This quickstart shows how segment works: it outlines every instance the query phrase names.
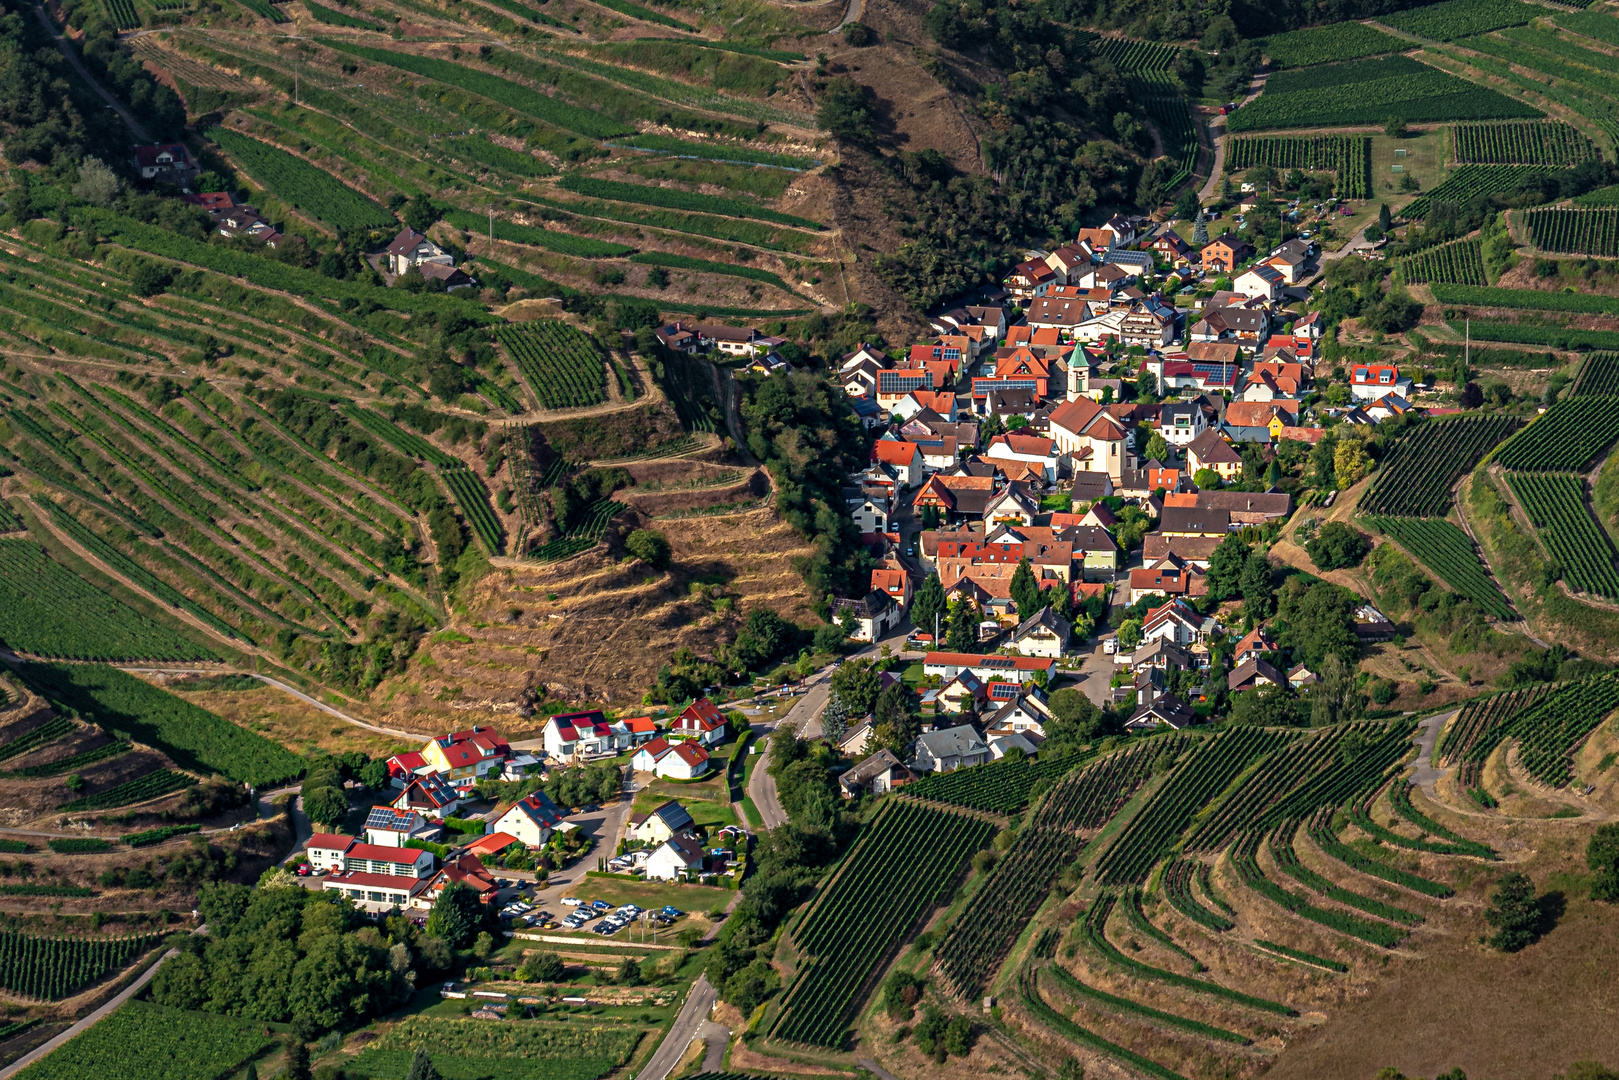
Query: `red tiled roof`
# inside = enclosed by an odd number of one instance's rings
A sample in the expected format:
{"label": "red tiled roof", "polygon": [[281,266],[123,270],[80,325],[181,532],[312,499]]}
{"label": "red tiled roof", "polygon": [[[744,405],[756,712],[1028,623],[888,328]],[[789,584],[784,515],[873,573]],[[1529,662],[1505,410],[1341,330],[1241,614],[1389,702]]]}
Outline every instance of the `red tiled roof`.
{"label": "red tiled roof", "polygon": [[323,886],[328,888],[353,886],[394,890],[409,893],[413,892],[422,885],[423,879],[409,876],[381,874],[365,872],[346,872],[331,875],[324,879]]}
{"label": "red tiled roof", "polygon": [[899,466],[912,464],[913,456],[919,451],[914,443],[883,439],[876,442],[873,448],[873,458],[886,464]]}
{"label": "red tiled roof", "polygon": [[496,832],[483,836],[468,846],[468,851],[473,854],[494,854],[513,844],[518,842],[516,838],[505,832]]}
{"label": "red tiled roof", "polygon": [[357,842],[345,852],[348,858],[393,862],[414,865],[425,852],[417,849],[396,847]]}
{"label": "red tiled roof", "polygon": [[309,838],[307,845],[308,849],[345,850],[360,842],[355,838],[339,834],[316,833]]}

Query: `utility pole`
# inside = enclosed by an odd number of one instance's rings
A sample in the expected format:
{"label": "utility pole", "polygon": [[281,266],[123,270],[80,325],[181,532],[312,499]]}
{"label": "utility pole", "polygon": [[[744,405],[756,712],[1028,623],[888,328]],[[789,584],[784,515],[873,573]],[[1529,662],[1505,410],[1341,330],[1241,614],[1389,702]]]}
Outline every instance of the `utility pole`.
{"label": "utility pole", "polygon": [[493,208],[491,204],[489,208],[489,244],[492,250],[493,242]]}

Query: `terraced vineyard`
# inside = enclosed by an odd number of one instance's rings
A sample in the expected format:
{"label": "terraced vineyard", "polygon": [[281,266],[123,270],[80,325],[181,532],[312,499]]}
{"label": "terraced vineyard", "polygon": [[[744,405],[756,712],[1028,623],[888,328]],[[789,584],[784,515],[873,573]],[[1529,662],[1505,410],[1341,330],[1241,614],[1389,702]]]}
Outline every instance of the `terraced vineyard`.
{"label": "terraced vineyard", "polygon": [[[1607,599],[1619,599],[1619,571],[1615,567],[1616,554],[1612,544],[1587,508],[1583,478],[1569,473],[1507,473],[1508,483],[1534,529],[1561,570],[1563,578],[1572,588]],[[1608,398],[1607,403],[1618,412],[1619,403]]]}
{"label": "terraced vineyard", "polygon": [[1170,43],[1141,41],[1132,39],[1092,35],[1089,45],[1092,55],[1108,59],[1121,71],[1134,73],[1171,70],[1180,51],[1178,47]]}
{"label": "terraced vineyard", "polygon": [[1459,595],[1477,604],[1480,609],[1499,619],[1510,620],[1517,617],[1509,602],[1485,568],[1471,538],[1458,527],[1445,520],[1373,515],[1368,519],[1372,526],[1393,539],[1434,572]]}
{"label": "terraced vineyard", "polygon": [[833,1048],[841,1047],[849,1018],[862,1002],[859,992],[890,950],[907,934],[916,920],[941,899],[972,853],[990,839],[995,827],[982,819],[928,808],[903,800],[885,807],[857,841],[838,873],[792,932],[800,956],[799,973],[786,995],[772,1034],[788,1041]]}
{"label": "terraced vineyard", "polygon": [[1556,787],[1566,786],[1572,778],[1572,759],[1576,750],[1603,719],[1619,705],[1619,674],[1611,672],[1550,686],[1541,685],[1470,702],[1452,723],[1440,748],[1446,764],[1459,764],[1458,781],[1468,790],[1479,790],[1484,762],[1506,739],[1518,740],[1520,762],[1535,779]]}
{"label": "terraced vineyard", "polygon": [[534,322],[501,327],[495,336],[511,355],[543,407],[550,409],[571,408],[598,404],[605,400],[605,371],[603,354],[594,339],[561,320],[542,319]]}
{"label": "terraced vineyard", "polygon": [[1602,451],[1619,439],[1619,411],[1613,398],[1578,396],[1557,402],[1502,447],[1494,459],[1505,469],[1526,471],[1581,471]]}
{"label": "terraced vineyard", "polygon": [[1481,242],[1476,239],[1465,239],[1429,248],[1399,260],[1398,267],[1407,284],[1444,283],[1479,286],[1487,286],[1488,282],[1483,263]]}
{"label": "terraced vineyard", "polygon": [[1364,136],[1258,136],[1228,139],[1226,145],[1226,167],[1239,171],[1262,164],[1284,171],[1292,170],[1333,172],[1335,179],[1334,194],[1340,198],[1363,199],[1371,195],[1371,138]]}
{"label": "terraced vineyard", "polygon": [[0,640],[16,651],[52,659],[95,660],[214,660],[214,652],[155,622],[99,590],[48,557],[36,543],[23,540],[0,540]]}
{"label": "terraced vineyard", "polygon": [[1548,120],[1497,124],[1458,124],[1454,129],[1454,153],[1457,164],[1513,164],[1552,167],[1571,167],[1598,155],[1597,149],[1578,129],[1559,121]]}
{"label": "terraced vineyard", "polygon": [[1277,72],[1270,76],[1260,97],[1228,118],[1228,130],[1234,133],[1284,128],[1376,124],[1395,116],[1413,122],[1523,118],[1541,115],[1533,107],[1401,55]]}
{"label": "terraced vineyard", "polygon": [[1454,485],[1477,465],[1488,452],[1508,437],[1519,426],[1516,418],[1497,416],[1467,416],[1426,424],[1401,439],[1385,459],[1372,491],[1362,501],[1359,508],[1367,513],[1421,517],[1442,517],[1450,509]]}
{"label": "terraced vineyard", "polygon": [[209,132],[209,137],[236,160],[241,167],[280,199],[337,229],[379,229],[396,225],[393,215],[367,197],[343,184],[326,171],[286,151],[233,130],[220,127]]}
{"label": "terraced vineyard", "polygon": [[27,998],[39,1000],[61,1000],[125,967],[137,957],[155,946],[158,940],[153,934],[105,938],[49,938],[16,932],[0,932],[0,988]]}
{"label": "terraced vineyard", "polygon": [[936,969],[948,989],[959,996],[972,999],[1005,957],[1029,916],[1036,910],[1050,886],[1084,847],[1086,833],[1101,828],[1146,780],[1159,759],[1173,760],[1186,746],[1185,735],[1146,741],[1068,775],[1050,791],[1032,821],[1023,829],[937,949]]}
{"label": "terraced vineyard", "polygon": [[1598,397],[1619,398],[1619,354],[1609,353],[1597,353],[1588,357],[1582,365],[1579,377],[1571,393],[1574,397]]}
{"label": "terraced vineyard", "polygon": [[1547,252],[1612,258],[1619,255],[1619,208],[1570,209],[1566,208],[1537,208],[1526,212],[1525,217],[1530,243],[1535,247]]}

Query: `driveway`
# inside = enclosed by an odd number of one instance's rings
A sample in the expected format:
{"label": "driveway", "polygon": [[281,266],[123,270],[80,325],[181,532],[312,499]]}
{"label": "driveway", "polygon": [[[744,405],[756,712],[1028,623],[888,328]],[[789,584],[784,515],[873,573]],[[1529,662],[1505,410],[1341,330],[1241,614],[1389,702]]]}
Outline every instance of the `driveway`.
{"label": "driveway", "polygon": [[[716,992],[704,975],[699,977],[693,985],[674,1023],[647,1063],[637,1074],[637,1080],[666,1080],[693,1041],[702,1033],[717,999]],[[711,1043],[704,1064],[712,1054]]]}

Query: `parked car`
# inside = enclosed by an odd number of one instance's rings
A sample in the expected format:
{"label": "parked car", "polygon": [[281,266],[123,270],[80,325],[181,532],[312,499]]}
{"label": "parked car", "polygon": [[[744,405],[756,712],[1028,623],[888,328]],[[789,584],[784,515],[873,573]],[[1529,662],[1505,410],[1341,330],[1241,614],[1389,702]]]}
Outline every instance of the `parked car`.
{"label": "parked car", "polygon": [[574,897],[563,897],[560,901],[561,905],[568,907],[578,907],[581,903],[581,899]]}
{"label": "parked car", "polygon": [[310,864],[304,863],[298,865],[296,869],[296,875],[302,877],[310,876],[311,872]]}
{"label": "parked car", "polygon": [[611,910],[612,905],[603,900],[598,899],[592,902],[591,906],[600,911],[606,911]]}
{"label": "parked car", "polygon": [[664,914],[677,918],[684,914],[682,911],[675,907],[667,905],[661,909]]}

